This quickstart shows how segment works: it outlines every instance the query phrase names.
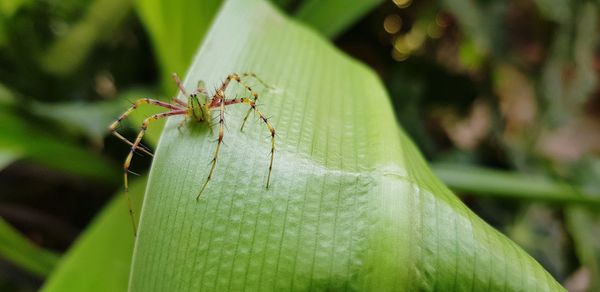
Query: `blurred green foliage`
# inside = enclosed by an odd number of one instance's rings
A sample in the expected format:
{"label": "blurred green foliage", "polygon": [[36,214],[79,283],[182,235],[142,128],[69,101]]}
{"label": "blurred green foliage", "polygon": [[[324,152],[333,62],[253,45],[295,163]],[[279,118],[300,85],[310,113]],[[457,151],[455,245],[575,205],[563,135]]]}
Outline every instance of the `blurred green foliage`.
{"label": "blurred green foliage", "polygon": [[59,258],[57,254],[44,250],[39,247],[35,246],[30,242],[22,237],[17,230],[0,218],[0,240],[3,242],[0,246],[0,256],[13,262],[19,266],[36,275],[41,276],[47,276],[52,270],[56,264]]}

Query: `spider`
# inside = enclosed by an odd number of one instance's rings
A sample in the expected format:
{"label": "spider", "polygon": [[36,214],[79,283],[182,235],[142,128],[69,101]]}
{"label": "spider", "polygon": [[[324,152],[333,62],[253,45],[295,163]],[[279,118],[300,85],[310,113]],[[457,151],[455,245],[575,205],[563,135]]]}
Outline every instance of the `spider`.
{"label": "spider", "polygon": [[[134,220],[132,207],[128,192],[128,179],[129,167],[135,150],[139,150],[151,156],[150,151],[140,144],[146,130],[151,122],[171,116],[185,116],[184,121],[178,126],[180,127],[189,119],[194,122],[207,123],[211,131],[212,111],[219,111],[219,127],[217,145],[214,152],[209,173],[196,198],[197,201],[212,178],[221,145],[223,141],[224,129],[224,113],[226,105],[245,104],[250,106],[243,120],[240,130],[242,131],[247,119],[253,110],[269,130],[271,138],[271,149],[266,186],[268,190],[272,170],[275,147],[275,129],[261,111],[258,110],[256,103],[259,96],[242,78],[254,78],[267,88],[272,88],[253,73],[229,74],[210,98],[203,81],[199,81],[196,90],[188,95],[177,74],[173,73],[172,77],[180,91],[187,97],[187,102],[172,97],[171,103],[148,98],[139,99],[113,123],[109,127],[109,131],[118,138],[131,146],[130,150],[123,164],[124,176],[124,186],[128,204],[130,218],[132,222],[134,235],[136,234],[136,225]],[[168,109],[168,111],[149,116],[143,122],[141,129],[134,142],[130,141],[117,132],[120,123],[130,115],[135,109],[144,104],[154,105]],[[225,92],[233,80],[241,85],[251,94],[251,98],[238,98],[230,99],[226,98]]]}

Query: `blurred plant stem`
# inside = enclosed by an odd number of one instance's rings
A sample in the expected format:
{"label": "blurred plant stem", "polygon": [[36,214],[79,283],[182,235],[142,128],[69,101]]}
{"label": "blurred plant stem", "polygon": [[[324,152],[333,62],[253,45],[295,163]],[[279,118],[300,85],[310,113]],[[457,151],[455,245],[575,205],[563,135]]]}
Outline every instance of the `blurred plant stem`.
{"label": "blurred plant stem", "polygon": [[598,236],[600,233],[600,217],[598,213],[579,207],[568,207],[566,214],[566,223],[573,237],[576,253],[582,264],[587,268],[590,273],[588,291],[600,291],[600,284],[597,275],[600,275],[600,254],[598,251],[600,248]]}
{"label": "blurred plant stem", "polygon": [[455,164],[437,163],[433,163],[432,167],[436,175],[452,189],[459,192],[466,192],[474,196],[506,198],[571,205],[580,205],[592,208],[600,208],[600,194],[588,194],[584,191],[565,183],[558,182],[542,177],[534,177],[515,172],[500,171],[487,168]]}

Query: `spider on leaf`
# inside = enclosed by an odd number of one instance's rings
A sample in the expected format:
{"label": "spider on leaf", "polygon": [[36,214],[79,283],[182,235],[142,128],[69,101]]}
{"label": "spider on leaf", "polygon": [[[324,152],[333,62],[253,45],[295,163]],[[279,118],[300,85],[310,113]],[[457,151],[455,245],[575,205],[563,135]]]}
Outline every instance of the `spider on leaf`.
{"label": "spider on leaf", "polygon": [[[243,120],[240,130],[243,130],[246,121],[253,110],[269,129],[271,140],[271,149],[266,188],[269,188],[275,148],[275,129],[261,111],[257,107],[256,102],[260,96],[241,78],[254,78],[267,88],[273,89],[253,73],[231,74],[226,77],[220,86],[210,98],[203,81],[199,81],[197,87],[192,93],[188,94],[182,84],[177,74],[173,73],[172,77],[183,95],[187,97],[187,103],[174,97],[170,103],[148,98],[139,99],[113,123],[109,127],[109,131],[118,138],[131,146],[130,150],[123,165],[124,173],[124,186],[134,233],[136,235],[136,229],[131,202],[128,193],[128,178],[129,168],[134,152],[139,150],[151,156],[150,152],[140,144],[146,130],[151,122],[171,116],[184,116],[185,119],[180,126],[189,119],[194,122],[207,123],[211,130],[212,111],[219,111],[219,127],[217,145],[212,159],[209,173],[196,198],[197,201],[205,189],[213,174],[224,135],[224,113],[226,105],[245,104],[250,107]],[[136,109],[143,104],[150,104],[168,109],[168,111],[149,116],[143,122],[141,129],[134,142],[130,141],[116,131],[122,121]],[[232,81],[235,81],[241,85],[251,94],[251,98],[240,98],[228,99],[224,93]]]}

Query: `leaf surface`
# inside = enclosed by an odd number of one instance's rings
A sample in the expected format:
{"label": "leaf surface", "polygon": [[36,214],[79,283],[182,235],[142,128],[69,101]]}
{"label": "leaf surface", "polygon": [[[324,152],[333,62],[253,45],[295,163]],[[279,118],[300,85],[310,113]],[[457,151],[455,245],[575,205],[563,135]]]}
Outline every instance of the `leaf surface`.
{"label": "leaf surface", "polygon": [[[227,1],[222,9],[195,58],[184,83],[190,91],[201,79],[213,90],[230,72],[253,72],[274,86],[274,90],[265,89],[255,82],[248,81],[260,95],[260,107],[277,129],[277,146],[271,189],[265,190],[270,144],[266,127],[254,117],[243,133],[238,130],[247,107],[227,106],[225,138],[213,179],[199,201],[194,199],[206,177],[215,146],[215,136],[203,125],[191,124],[178,132],[178,117],[168,121],[158,146],[147,189],[130,279],[130,289],[134,291],[315,290],[472,290],[477,291],[564,290],[541,266],[514,243],[485,223],[464,206],[432,173],[416,149],[398,126],[383,86],[372,71],[341,53],[313,32],[287,19],[264,1]],[[244,90],[233,88],[227,91],[229,97],[243,96]]]}

